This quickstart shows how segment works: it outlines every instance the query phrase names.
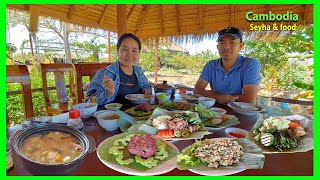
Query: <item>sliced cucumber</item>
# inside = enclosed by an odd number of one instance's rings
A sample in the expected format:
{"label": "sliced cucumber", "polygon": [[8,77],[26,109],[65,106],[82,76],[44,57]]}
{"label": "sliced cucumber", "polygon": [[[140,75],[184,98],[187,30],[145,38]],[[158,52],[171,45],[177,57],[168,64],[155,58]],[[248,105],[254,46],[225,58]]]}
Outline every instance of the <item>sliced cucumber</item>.
{"label": "sliced cucumber", "polygon": [[261,142],[263,146],[272,146],[274,144],[275,138],[271,133],[265,133],[261,135],[260,142]]}
{"label": "sliced cucumber", "polygon": [[256,135],[260,134],[260,130],[258,129],[254,129],[253,132],[254,135]]}

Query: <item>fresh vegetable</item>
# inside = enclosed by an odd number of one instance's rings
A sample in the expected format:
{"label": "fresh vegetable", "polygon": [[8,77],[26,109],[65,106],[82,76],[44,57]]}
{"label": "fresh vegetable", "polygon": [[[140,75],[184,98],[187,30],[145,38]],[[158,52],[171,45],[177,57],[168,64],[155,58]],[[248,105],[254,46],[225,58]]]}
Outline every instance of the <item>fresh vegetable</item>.
{"label": "fresh vegetable", "polygon": [[[272,117],[269,118],[265,120],[264,119],[263,126],[264,126],[268,129],[275,127],[278,129],[276,130],[282,130],[287,129],[289,128],[289,124],[291,121],[284,119],[279,119]],[[262,132],[264,131],[259,130]]]}
{"label": "fresh vegetable", "polygon": [[289,129],[293,129],[297,127],[302,126],[301,124],[293,121],[292,120],[289,124]]}
{"label": "fresh vegetable", "polygon": [[264,132],[274,134],[277,130],[277,128],[275,127],[268,129]]}
{"label": "fresh vegetable", "polygon": [[275,137],[270,133],[264,133],[261,135],[260,142],[261,142],[263,146],[271,146],[273,145],[275,141]]}
{"label": "fresh vegetable", "polygon": [[239,138],[244,138],[245,136],[244,135],[232,132],[229,132],[228,134],[234,137]]}
{"label": "fresh vegetable", "polygon": [[260,142],[261,137],[261,133],[260,133],[256,135],[253,139],[256,141]]}
{"label": "fresh vegetable", "polygon": [[255,129],[254,131],[253,129],[253,134],[256,135],[260,134],[260,130],[259,129]]}
{"label": "fresh vegetable", "polygon": [[278,131],[274,134],[275,140],[274,146],[281,151],[291,148],[294,148],[298,146],[299,138],[300,137],[295,136],[295,134],[289,129],[285,129],[287,130]]}
{"label": "fresh vegetable", "polygon": [[181,131],[174,131],[175,138],[176,137],[181,137]]}
{"label": "fresh vegetable", "polygon": [[175,137],[174,132],[175,131],[171,129],[167,129],[165,130],[160,130],[157,134],[157,136],[162,137]]}

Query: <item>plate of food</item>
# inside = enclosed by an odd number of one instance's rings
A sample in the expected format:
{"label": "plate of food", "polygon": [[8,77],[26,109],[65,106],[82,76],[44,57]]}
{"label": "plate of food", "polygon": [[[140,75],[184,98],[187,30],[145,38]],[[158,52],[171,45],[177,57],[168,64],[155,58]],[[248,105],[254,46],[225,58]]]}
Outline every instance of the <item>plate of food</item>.
{"label": "plate of food", "polygon": [[184,100],[186,100],[190,102],[197,102],[199,97],[203,97],[201,95],[195,94],[186,94],[180,93],[181,98]]}
{"label": "plate of food", "polygon": [[228,112],[226,110],[222,108],[213,107],[211,108],[210,109],[220,114],[225,114]]}
{"label": "plate of food", "polygon": [[[153,111],[153,110],[157,108],[157,105],[152,105],[148,102],[144,103],[143,103],[135,106],[126,110],[125,112],[130,115],[134,117],[134,118],[138,120],[139,119],[143,119],[147,120],[151,115]],[[138,117],[140,118],[137,118]]]}
{"label": "plate of food", "polygon": [[173,144],[151,134],[141,134],[124,133],[117,135],[113,136],[101,142],[97,149],[97,155],[101,162],[110,168],[114,170],[125,174],[134,175],[157,175],[166,173],[172,170],[176,167],[176,158],[179,153],[179,150]]}
{"label": "plate of food", "polygon": [[161,108],[169,110],[179,110],[186,111],[192,109],[193,109],[194,105],[194,104],[186,102],[167,102],[159,106],[161,107]]}
{"label": "plate of food", "polygon": [[177,157],[177,168],[181,170],[189,170],[195,173],[202,175],[211,175],[215,176],[228,175],[240,172],[246,169],[262,169],[263,167],[265,158],[260,148],[255,144],[248,140],[241,138],[242,139],[224,138],[215,138],[211,139],[206,139],[202,141],[197,141],[193,144],[183,149]]}
{"label": "plate of food", "polygon": [[213,110],[212,110],[205,106],[201,104],[195,104],[193,109],[191,110],[198,113],[205,127],[210,131],[217,130],[235,125],[239,124],[240,122],[234,115],[220,114]]}
{"label": "plate of food", "polygon": [[265,153],[278,153],[301,152],[305,152],[313,149],[313,121],[309,120],[305,118],[301,120],[290,120],[280,117],[270,117],[266,119],[259,118],[251,131],[246,138],[257,144]]}
{"label": "plate of food", "polygon": [[199,139],[203,137],[203,136],[211,133],[207,131],[197,113],[189,111],[173,112],[160,108],[156,108],[151,116],[145,124],[142,125],[137,129],[144,132],[153,134],[163,138],[167,140],[178,140]]}
{"label": "plate of food", "polygon": [[129,94],[124,97],[132,102],[132,103],[137,104],[141,104],[146,102],[150,102],[151,99],[154,98],[154,95],[140,94]]}

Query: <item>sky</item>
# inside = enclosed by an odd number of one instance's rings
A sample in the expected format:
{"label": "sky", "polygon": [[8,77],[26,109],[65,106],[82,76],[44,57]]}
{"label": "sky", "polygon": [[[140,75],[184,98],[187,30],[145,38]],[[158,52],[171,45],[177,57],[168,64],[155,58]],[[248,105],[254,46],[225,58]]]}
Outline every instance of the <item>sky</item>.
{"label": "sky", "polygon": [[[13,43],[18,49],[17,53],[21,53],[20,51],[20,47],[23,41],[24,40],[28,40],[29,38],[28,32],[24,26],[20,25],[17,26],[13,28],[10,28],[10,33],[7,28],[6,33],[6,42],[9,43]],[[216,46],[217,44],[215,40],[205,40],[196,44],[185,44],[181,46],[186,49],[192,55],[197,53],[201,53],[202,51],[206,51],[207,49],[213,52],[213,53],[217,53],[217,49]],[[46,38],[53,37],[55,33],[49,33],[43,34],[45,33],[40,33],[39,35],[40,39],[43,38],[48,39]],[[90,39],[89,37],[83,36],[79,36],[78,41],[89,41]],[[104,41],[108,38],[102,38],[102,41]],[[64,51],[60,52],[64,54]]]}

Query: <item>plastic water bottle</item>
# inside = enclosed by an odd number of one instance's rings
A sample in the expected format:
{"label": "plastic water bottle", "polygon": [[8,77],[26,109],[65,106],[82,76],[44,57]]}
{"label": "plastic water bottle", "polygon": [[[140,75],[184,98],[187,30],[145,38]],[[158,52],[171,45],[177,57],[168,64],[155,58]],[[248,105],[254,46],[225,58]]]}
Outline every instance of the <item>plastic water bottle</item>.
{"label": "plastic water bottle", "polygon": [[280,102],[279,107],[283,109],[290,109],[290,105],[288,103]]}
{"label": "plastic water bottle", "polygon": [[82,121],[80,117],[80,111],[78,110],[70,110],[69,113],[69,120],[67,125],[73,127],[77,129],[82,130],[83,126],[84,126]]}

